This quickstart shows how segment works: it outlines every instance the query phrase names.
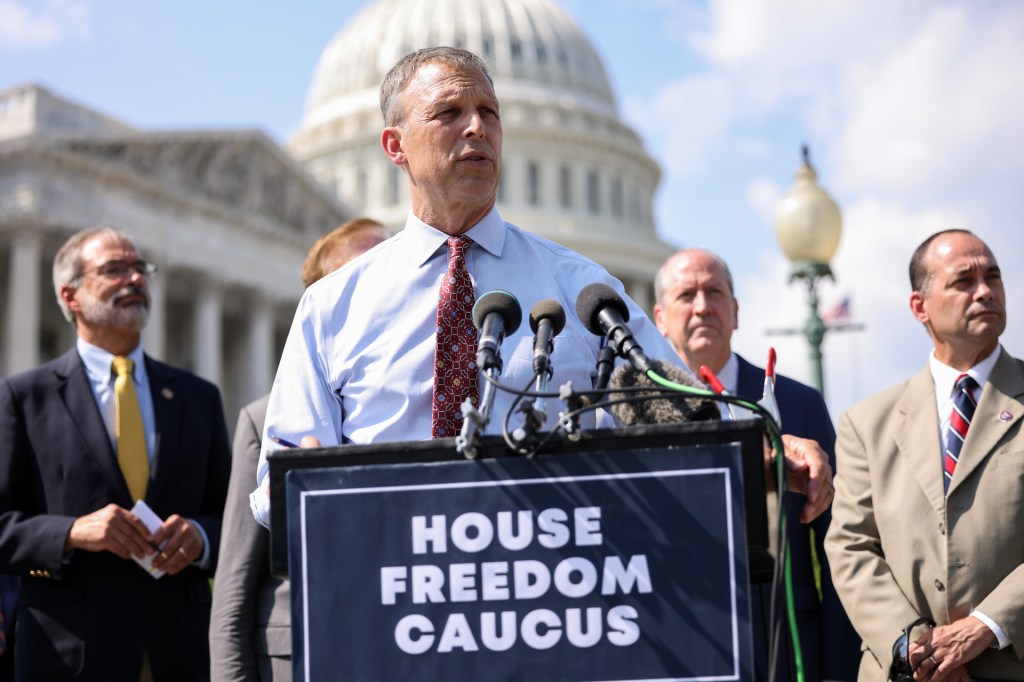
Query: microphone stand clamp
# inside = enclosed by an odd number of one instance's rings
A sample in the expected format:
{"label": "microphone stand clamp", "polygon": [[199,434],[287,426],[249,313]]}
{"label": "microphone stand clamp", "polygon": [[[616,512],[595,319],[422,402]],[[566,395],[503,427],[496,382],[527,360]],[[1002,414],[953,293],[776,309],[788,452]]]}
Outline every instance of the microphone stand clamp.
{"label": "microphone stand clamp", "polygon": [[559,413],[559,425],[565,433],[567,438],[571,441],[578,441],[581,437],[579,425],[579,416],[575,412],[588,404],[585,396],[575,391],[571,380],[559,387],[559,399],[565,403],[565,411]]}
{"label": "microphone stand clamp", "polygon": [[464,455],[466,459],[475,459],[477,455],[477,447],[479,443],[479,433],[486,427],[487,421],[485,416],[472,404],[471,400],[467,399],[461,405],[463,420],[461,432],[455,439],[456,448],[457,452]]}

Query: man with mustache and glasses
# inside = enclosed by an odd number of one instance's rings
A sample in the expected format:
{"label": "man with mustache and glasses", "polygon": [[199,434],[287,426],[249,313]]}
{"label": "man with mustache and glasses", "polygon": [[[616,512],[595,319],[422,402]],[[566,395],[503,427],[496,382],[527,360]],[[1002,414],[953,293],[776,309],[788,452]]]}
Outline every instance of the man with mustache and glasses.
{"label": "man with mustache and glasses", "polygon": [[837,489],[826,547],[835,588],[864,644],[858,679],[862,682],[912,678],[929,682],[980,680],[1024,680],[1024,434],[1024,362],[1011,356],[998,342],[1006,324],[1005,294],[999,266],[989,247],[973,233],[957,229],[937,233],[919,245],[910,262],[910,309],[934,342],[927,366],[915,378],[861,402],[842,417],[837,443]]}
{"label": "man with mustache and glasses", "polygon": [[[76,233],[60,248],[53,263],[53,281],[58,303],[78,334],[75,348],[41,367],[0,380],[0,571],[22,576],[15,645],[15,680],[169,681],[210,679],[207,634],[210,615],[209,579],[215,564],[230,465],[230,452],[219,392],[215,386],[191,374],[156,361],[142,353],[141,332],[149,315],[149,279],[156,271],[125,234],[112,227],[100,226]],[[142,499],[163,523],[151,533],[133,508]],[[152,558],[149,572],[131,559]]]}
{"label": "man with mustache and glasses", "polygon": [[[300,445],[386,442],[456,437],[462,426],[461,404],[478,400],[483,385],[475,359],[477,333],[468,315],[476,299],[492,289],[512,292],[525,312],[544,299],[555,299],[568,312],[565,327],[554,340],[552,388],[570,381],[583,391],[592,388],[601,342],[573,313],[579,292],[592,283],[607,283],[627,302],[633,335],[651,358],[678,362],[678,357],[640,308],[626,296],[622,284],[597,264],[566,248],[504,221],[495,206],[502,169],[502,129],[500,105],[484,60],[464,49],[434,46],[405,55],[385,76],[379,96],[384,122],[380,145],[391,162],[405,171],[412,205],[403,231],[307,289],[300,302],[281,359],[269,402],[257,483],[249,502],[258,521],[269,527],[268,451],[282,447],[271,436]],[[808,492],[807,516],[816,517],[831,502],[831,472],[826,455],[815,442],[791,440],[785,451],[793,485]],[[501,383],[522,388],[533,373],[533,332],[525,323],[503,340]],[[498,433],[515,397],[498,390],[487,433]],[[556,425],[561,403],[548,399],[546,425]],[[598,421],[592,412],[580,419],[582,428],[592,428]]]}

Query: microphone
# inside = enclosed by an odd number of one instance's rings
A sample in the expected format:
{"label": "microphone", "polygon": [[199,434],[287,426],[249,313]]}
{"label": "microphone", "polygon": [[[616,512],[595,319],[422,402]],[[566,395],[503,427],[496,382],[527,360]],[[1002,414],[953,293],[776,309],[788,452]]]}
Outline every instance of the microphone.
{"label": "microphone", "polygon": [[[631,402],[615,403],[610,406],[613,414],[625,425],[683,423],[687,422],[721,420],[721,415],[716,403],[712,399],[675,392],[671,397],[648,398]],[[653,391],[665,391],[664,387],[654,383],[646,374],[631,366],[623,364],[616,368],[611,377],[611,388],[627,388],[636,387],[649,388]],[[650,360],[650,368],[657,374],[675,383],[706,390],[707,387],[679,366],[658,360]],[[638,398],[641,394],[633,393],[613,393],[608,397],[613,401],[629,397]]]}
{"label": "microphone", "polygon": [[472,314],[475,326],[480,330],[477,355],[477,364],[485,372],[495,368],[500,373],[502,365],[499,353],[500,346],[506,334],[514,333],[518,328],[522,319],[522,311],[517,299],[510,293],[500,290],[493,290],[484,294],[473,306]]}
{"label": "microphone", "polygon": [[601,348],[598,356],[596,377],[594,385],[595,390],[603,390],[608,386],[614,367],[614,363],[616,355],[615,349],[606,345]]}
{"label": "microphone", "polygon": [[530,328],[535,334],[533,357],[533,369],[539,375],[544,375],[551,371],[550,355],[553,349],[553,338],[563,330],[566,322],[566,316],[562,305],[557,301],[550,299],[545,299],[540,301],[532,308],[529,319]]}
{"label": "microphone", "polygon": [[576,302],[577,315],[586,328],[596,335],[607,336],[609,344],[619,356],[629,360],[638,371],[644,373],[653,366],[626,323],[629,319],[629,312],[625,301],[608,285],[601,283],[594,283],[584,288],[580,293]]}

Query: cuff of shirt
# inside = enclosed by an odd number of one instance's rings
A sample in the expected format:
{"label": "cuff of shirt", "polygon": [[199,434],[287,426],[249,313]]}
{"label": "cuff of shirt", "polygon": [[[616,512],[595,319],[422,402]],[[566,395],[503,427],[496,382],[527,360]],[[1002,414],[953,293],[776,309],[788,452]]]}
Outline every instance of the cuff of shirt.
{"label": "cuff of shirt", "polygon": [[1011,645],[1011,642],[1009,638],[999,625],[983,613],[975,609],[968,615],[979,620],[987,626],[995,635],[997,639],[997,646],[993,647],[1001,650]]}
{"label": "cuff of shirt", "polygon": [[265,528],[270,529],[270,502],[266,487],[269,483],[269,480],[264,486],[260,486],[249,495],[250,507],[253,515],[256,521]]}
{"label": "cuff of shirt", "polygon": [[202,537],[203,545],[203,550],[199,558],[191,563],[201,569],[208,569],[210,562],[210,551],[208,535],[201,525],[194,519],[189,519],[192,524],[197,528]]}

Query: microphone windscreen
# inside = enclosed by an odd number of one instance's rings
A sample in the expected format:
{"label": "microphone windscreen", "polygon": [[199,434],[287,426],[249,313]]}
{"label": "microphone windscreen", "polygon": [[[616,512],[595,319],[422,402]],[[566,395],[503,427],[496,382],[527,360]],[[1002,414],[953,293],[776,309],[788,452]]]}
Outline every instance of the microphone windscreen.
{"label": "microphone windscreen", "polygon": [[479,329],[483,327],[484,322],[487,316],[492,313],[498,313],[502,317],[505,336],[510,335],[516,331],[522,322],[522,310],[515,296],[508,292],[500,290],[493,290],[486,293],[478,299],[473,307],[472,314],[475,326]]}
{"label": "microphone windscreen", "polygon": [[594,283],[585,287],[580,293],[576,302],[576,310],[578,318],[591,333],[601,336],[605,333],[599,322],[599,314],[601,310],[609,307],[617,311],[625,322],[629,322],[629,313],[627,305],[614,289],[604,283]]}
{"label": "microphone windscreen", "polygon": [[[715,401],[707,398],[679,393],[669,398],[652,398],[614,404],[610,407],[612,412],[624,425],[681,423],[697,421],[720,420],[721,414]],[[660,390],[665,389],[627,363],[623,363],[614,370],[610,383],[611,388],[624,388],[639,387]],[[706,390],[706,386],[681,367],[658,360],[651,360],[651,369],[662,377],[676,383]],[[630,397],[637,398],[643,394],[631,393],[612,393],[609,397],[614,400]]]}
{"label": "microphone windscreen", "polygon": [[552,336],[557,336],[564,328],[566,321],[566,317],[564,309],[559,302],[551,299],[544,299],[535,304],[531,311],[529,319],[530,328],[535,335],[538,331],[539,322],[543,319],[548,319],[552,322],[553,331]]}

